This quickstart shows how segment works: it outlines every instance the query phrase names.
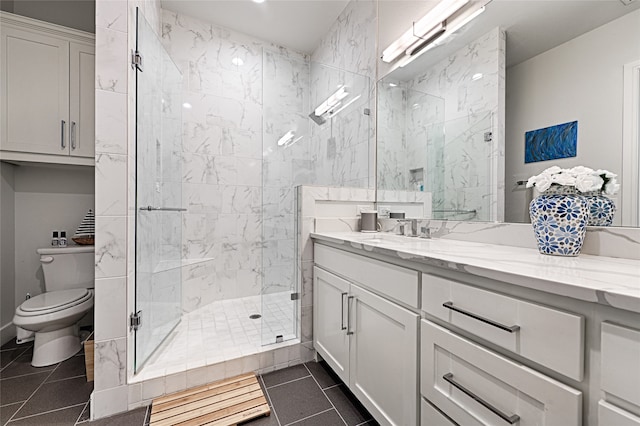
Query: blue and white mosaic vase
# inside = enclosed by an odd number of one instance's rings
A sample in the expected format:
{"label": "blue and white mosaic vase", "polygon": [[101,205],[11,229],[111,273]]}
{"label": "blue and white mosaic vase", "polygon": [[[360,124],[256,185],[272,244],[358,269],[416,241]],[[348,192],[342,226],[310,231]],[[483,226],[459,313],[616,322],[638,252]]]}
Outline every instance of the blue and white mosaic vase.
{"label": "blue and white mosaic vase", "polygon": [[587,224],[589,226],[609,226],[612,224],[616,210],[615,202],[609,198],[605,196],[600,192],[593,194],[585,194],[589,207],[589,218]]}
{"label": "blue and white mosaic vase", "polygon": [[[587,198],[566,187],[551,188],[530,202],[529,210],[532,224],[540,253],[548,255],[567,256],[579,256],[585,237],[587,223],[589,219],[589,203]],[[572,193],[562,193],[565,188]]]}

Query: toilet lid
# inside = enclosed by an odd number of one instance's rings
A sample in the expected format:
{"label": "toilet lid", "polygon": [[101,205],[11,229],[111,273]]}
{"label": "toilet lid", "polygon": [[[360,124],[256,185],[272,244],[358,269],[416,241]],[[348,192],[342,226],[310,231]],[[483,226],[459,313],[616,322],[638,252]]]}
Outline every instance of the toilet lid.
{"label": "toilet lid", "polygon": [[47,292],[31,298],[22,303],[21,310],[25,312],[35,312],[54,309],[60,307],[73,303],[87,296],[88,290],[86,289],[69,289],[71,290],[66,290]]}

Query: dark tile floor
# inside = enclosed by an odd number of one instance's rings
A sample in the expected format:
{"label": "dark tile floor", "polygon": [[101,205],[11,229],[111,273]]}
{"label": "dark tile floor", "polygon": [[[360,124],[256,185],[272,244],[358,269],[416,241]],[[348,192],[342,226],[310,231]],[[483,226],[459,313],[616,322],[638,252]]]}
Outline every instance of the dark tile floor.
{"label": "dark tile floor", "polygon": [[[0,426],[50,425],[71,426],[119,426],[123,425],[144,426],[149,422],[148,408],[142,408],[112,417],[89,422],[89,397],[93,389],[93,382],[86,382],[84,356],[82,352],[70,359],[49,367],[35,368],[30,365],[33,348],[31,344],[17,346],[13,341],[0,348]],[[323,363],[310,362],[260,376],[260,380],[272,410],[271,415],[245,423],[250,426],[283,426],[287,425],[306,426],[337,426],[378,425],[335,374]]]}

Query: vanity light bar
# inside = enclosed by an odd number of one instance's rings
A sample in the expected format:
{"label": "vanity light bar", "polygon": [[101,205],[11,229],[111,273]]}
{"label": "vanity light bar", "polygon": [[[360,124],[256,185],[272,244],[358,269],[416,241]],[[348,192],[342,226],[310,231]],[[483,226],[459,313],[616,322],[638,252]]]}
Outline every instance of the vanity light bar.
{"label": "vanity light bar", "polygon": [[383,52],[382,61],[389,63],[396,59],[408,49],[426,37],[427,33],[431,32],[437,26],[448,19],[452,15],[466,5],[471,0],[442,0],[422,18],[413,24],[412,27],[386,49]]}
{"label": "vanity light bar", "polygon": [[404,67],[420,56],[433,48],[442,44],[446,39],[485,11],[485,6],[483,5],[476,8],[472,8],[467,11],[464,16],[460,16],[460,19],[455,20],[447,27],[443,33],[436,37],[429,43],[425,43],[421,46],[421,50],[415,50],[410,53],[408,48],[406,52],[406,56],[398,62],[398,67],[400,68]]}
{"label": "vanity light bar", "polygon": [[412,56],[417,54],[444,34],[446,30],[446,25],[442,22],[430,31],[421,39],[413,45],[408,48],[405,52],[406,55]]}

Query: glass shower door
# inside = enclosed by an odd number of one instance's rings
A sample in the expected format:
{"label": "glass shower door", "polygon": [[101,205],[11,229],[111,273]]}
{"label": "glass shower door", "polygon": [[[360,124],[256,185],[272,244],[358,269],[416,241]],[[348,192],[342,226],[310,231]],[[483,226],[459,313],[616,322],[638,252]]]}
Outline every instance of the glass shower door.
{"label": "glass shower door", "polygon": [[134,372],[139,372],[141,367],[181,320],[181,267],[182,225],[181,114],[181,95],[182,75],[165,50],[153,30],[138,9],[136,50],[142,59],[138,64],[136,74],[136,281],[135,300],[136,312],[135,343]]}

